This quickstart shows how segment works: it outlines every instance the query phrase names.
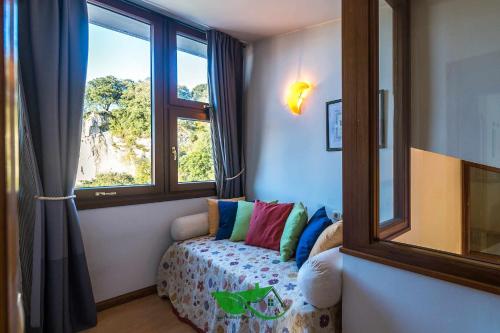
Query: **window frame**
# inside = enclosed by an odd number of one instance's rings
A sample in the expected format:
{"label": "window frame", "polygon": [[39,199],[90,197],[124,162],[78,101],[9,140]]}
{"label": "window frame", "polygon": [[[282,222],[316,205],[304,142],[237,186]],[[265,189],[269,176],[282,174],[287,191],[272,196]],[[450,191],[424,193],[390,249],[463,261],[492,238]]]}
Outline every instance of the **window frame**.
{"label": "window frame", "polygon": [[[378,119],[377,115],[378,91],[378,0],[342,0],[342,37],[343,81],[343,105],[344,109],[343,130],[344,139],[343,162],[343,196],[344,232],[343,253],[402,269],[493,293],[500,294],[500,266],[445,252],[378,239],[376,231],[378,222],[378,177],[378,167],[376,155],[378,154]],[[403,111],[409,118],[410,106],[410,59],[409,0],[393,0],[399,27],[397,43],[401,43],[402,52],[397,62],[403,67],[403,74],[398,84],[405,91],[403,99],[405,107]],[[408,144],[405,149],[410,149]]]}
{"label": "window frame", "polygon": [[[403,28],[401,20],[399,20],[396,12],[398,0],[385,0],[393,10],[393,50],[392,54],[393,66],[394,114],[393,139],[393,162],[394,218],[375,225],[375,233],[378,239],[391,240],[411,230],[410,201],[410,157],[409,150],[405,148],[409,145],[410,140],[409,113],[404,111],[407,106],[405,103],[405,96],[408,92],[405,87],[403,82],[405,69],[401,61],[397,61],[404,58],[404,44],[400,42],[402,36],[397,36],[402,32]],[[377,110],[377,114],[380,115],[380,111],[381,102],[376,103]],[[375,156],[377,165],[379,165],[379,152]],[[378,184],[380,174],[376,174]],[[381,91],[379,88],[378,93],[378,99]],[[377,131],[381,129],[377,125]],[[377,45],[377,55],[378,53],[378,43]],[[377,71],[379,70],[377,62]],[[377,138],[380,134],[377,132]]]}
{"label": "window frame", "polygon": [[[212,196],[216,195],[214,183],[199,183],[206,186],[188,187],[182,187],[175,190],[171,187],[169,142],[170,138],[169,127],[169,118],[170,110],[174,110],[175,106],[171,105],[169,100],[172,90],[169,80],[171,67],[169,63],[170,56],[169,39],[171,26],[183,26],[169,18],[139,6],[119,0],[86,0],[91,4],[146,23],[151,26],[151,51],[152,127],[151,131],[152,141],[152,177],[155,184],[145,185],[116,186],[89,188],[79,188],[75,190],[77,208],[80,210],[168,201]],[[192,109],[201,112],[202,108],[196,104]],[[200,30],[191,29],[186,26],[186,31],[194,31],[203,34]]]}
{"label": "window frame", "polygon": [[168,152],[169,156],[170,166],[169,165],[170,172],[169,176],[170,180],[170,191],[174,192],[196,190],[215,190],[215,181],[204,182],[182,183],[178,183],[178,159],[174,159],[172,150],[175,146],[177,156],[179,150],[177,136],[177,119],[180,118],[205,121],[209,121],[209,117],[208,112],[204,110],[202,111],[191,109],[186,109],[178,107],[171,107],[169,111],[169,124],[170,148]]}
{"label": "window frame", "polygon": [[[169,69],[169,100],[171,105],[189,108],[192,109],[204,110],[208,107],[209,103],[206,103],[178,98],[177,93],[177,88],[178,84],[177,79],[177,34],[183,35],[183,36],[205,44],[207,44],[207,37],[206,33],[194,28],[189,27],[183,24],[176,22],[170,22],[168,26],[168,35],[169,55],[168,59]],[[208,79],[208,67],[207,69],[207,81]]]}
{"label": "window frame", "polygon": [[461,161],[462,173],[462,210],[463,208],[462,217],[462,253],[463,255],[474,259],[492,263],[500,264],[500,256],[472,250],[470,246],[470,242],[471,228],[469,212],[470,184],[470,169],[473,168],[479,169],[496,173],[500,173],[500,169],[490,166],[480,164],[463,160]]}
{"label": "window frame", "polygon": [[[180,34],[186,37],[203,43],[207,43],[207,37],[206,33],[175,21],[170,21],[168,25],[167,41],[168,45],[168,81],[169,85],[168,94],[169,100],[167,122],[165,128],[168,128],[169,144],[166,149],[165,154],[168,158],[169,170],[168,174],[169,190],[174,193],[178,192],[195,191],[208,191],[215,192],[216,189],[215,182],[183,183],[178,183],[178,162],[173,160],[172,148],[174,147],[178,152],[177,139],[177,118],[181,117],[191,119],[204,120],[209,121],[208,106],[210,104],[178,98],[177,93],[177,35]],[[207,80],[208,78],[208,68],[207,70]]]}
{"label": "window frame", "polygon": [[135,195],[160,193],[164,190],[163,163],[161,156],[163,140],[161,141],[163,129],[161,125],[162,121],[163,89],[163,81],[157,79],[158,75],[162,75],[161,51],[163,39],[162,36],[163,31],[162,27],[163,23],[160,17],[150,12],[125,3],[108,0],[87,0],[88,3],[147,24],[151,26],[151,54],[151,105],[152,127],[151,129],[152,177],[153,184],[99,187],[91,188],[79,188],[74,191],[80,204],[92,202],[103,197],[131,196]]}

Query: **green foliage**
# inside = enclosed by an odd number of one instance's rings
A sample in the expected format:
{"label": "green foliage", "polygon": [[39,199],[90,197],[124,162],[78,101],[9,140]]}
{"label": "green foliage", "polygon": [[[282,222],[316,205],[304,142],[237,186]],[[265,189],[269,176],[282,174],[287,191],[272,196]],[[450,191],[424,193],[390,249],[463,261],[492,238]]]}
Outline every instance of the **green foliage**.
{"label": "green foliage", "polygon": [[197,84],[190,92],[189,88],[183,85],[178,86],[177,93],[178,98],[187,100],[191,100],[200,102],[204,103],[208,103],[208,85],[206,84]]}
{"label": "green foliage", "polygon": [[[84,120],[93,119],[98,126],[100,134],[109,132],[115,140],[114,147],[124,152],[128,161],[133,163],[135,168],[135,174],[117,173],[100,173],[91,181],[82,181],[82,185],[87,187],[98,186],[145,184],[151,183],[150,139],[152,131],[151,84],[149,78],[141,81],[121,80],[113,76],[106,76],[89,81],[86,88]],[[188,182],[214,180],[214,171],[209,123],[189,120],[179,120],[178,129],[179,159],[179,182]],[[178,86],[178,94],[179,98],[208,102],[208,88],[206,84],[199,84],[191,92],[187,86]]]}
{"label": "green foliage", "polygon": [[97,109],[101,111],[110,111],[111,106],[118,104],[119,100],[131,81],[127,80],[120,80],[113,76],[107,76],[94,79],[88,82],[85,95],[85,103],[87,108],[92,109]]}
{"label": "green foliage", "polygon": [[92,119],[94,123],[98,126],[100,131],[105,133],[109,128],[109,119],[111,115],[111,110],[117,107],[121,98],[131,81],[127,80],[120,80],[113,76],[106,76],[89,81],[86,88],[85,96],[84,119],[87,120]]}
{"label": "green foliage", "polygon": [[[135,82],[131,80],[120,80],[112,75],[92,80],[87,83],[85,98],[85,119],[94,118],[98,123],[101,134],[108,131],[116,140],[113,146],[125,152],[127,159],[135,165],[135,177],[127,184],[145,184],[151,182],[151,161],[144,156],[150,151],[150,145],[146,143],[151,136],[151,102],[150,79]],[[115,184],[120,185],[120,177]],[[94,182],[99,176],[88,182]]]}
{"label": "green foliage", "polygon": [[199,84],[193,88],[192,93],[193,100],[205,103],[208,103],[208,85],[206,84]]}
{"label": "green foliage", "polygon": [[132,175],[125,173],[110,172],[108,173],[101,173],[97,174],[95,178],[91,180],[81,180],[81,187],[102,187],[106,186],[127,185],[136,184],[135,179]]}
{"label": "green foliage", "polygon": [[178,166],[178,176],[179,182],[195,182],[211,180],[215,180],[212,152],[210,126],[208,122],[183,119],[178,119],[178,145],[179,149]]}
{"label": "green foliage", "polygon": [[189,88],[183,85],[179,85],[177,91],[177,97],[181,99],[190,100],[192,100],[192,94],[189,89]]}
{"label": "green foliage", "polygon": [[138,158],[135,162],[136,171],[135,174],[135,184],[147,184],[151,183],[152,179],[151,178],[151,160],[145,157],[141,157],[143,158]]}
{"label": "green foliage", "polygon": [[112,112],[110,119],[109,127],[112,135],[121,139],[123,143],[124,148],[128,150],[128,153],[133,154],[134,150],[138,149],[143,151],[148,149],[138,143],[138,139],[143,138],[150,138],[151,134],[151,106],[150,79],[129,83],[127,88],[122,94],[118,104],[118,108]]}

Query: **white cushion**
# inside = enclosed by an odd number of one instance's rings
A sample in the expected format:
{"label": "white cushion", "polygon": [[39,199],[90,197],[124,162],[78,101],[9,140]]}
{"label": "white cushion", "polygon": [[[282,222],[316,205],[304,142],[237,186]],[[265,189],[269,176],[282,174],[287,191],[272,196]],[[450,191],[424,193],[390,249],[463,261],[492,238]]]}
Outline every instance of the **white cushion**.
{"label": "white cushion", "polygon": [[298,275],[298,285],[307,301],[316,307],[322,309],[331,307],[337,304],[341,298],[342,286],[341,282],[342,274],[342,255],[339,251],[340,246],[332,249],[328,250],[308,259],[299,270]]}
{"label": "white cushion", "polygon": [[173,240],[178,241],[185,240],[209,234],[208,233],[208,213],[207,212],[203,213],[176,218],[171,225],[171,236]]}

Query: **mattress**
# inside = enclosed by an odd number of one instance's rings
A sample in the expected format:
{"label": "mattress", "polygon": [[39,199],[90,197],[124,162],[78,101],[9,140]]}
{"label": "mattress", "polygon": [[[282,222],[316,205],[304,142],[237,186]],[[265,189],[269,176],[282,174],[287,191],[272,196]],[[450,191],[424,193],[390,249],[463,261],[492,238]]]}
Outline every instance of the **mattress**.
{"label": "mattress", "polygon": [[[340,332],[340,305],[326,309],[317,309],[306,301],[297,285],[297,269],[295,261],[281,262],[277,251],[247,245],[226,240],[216,240],[212,237],[203,237],[174,243],[165,253],[159,266],[157,282],[158,296],[168,297],[179,316],[189,321],[201,330],[207,332]],[[266,298],[254,303],[242,304],[242,308],[234,314],[217,302],[214,295],[222,291],[232,297],[257,289],[273,290]]]}

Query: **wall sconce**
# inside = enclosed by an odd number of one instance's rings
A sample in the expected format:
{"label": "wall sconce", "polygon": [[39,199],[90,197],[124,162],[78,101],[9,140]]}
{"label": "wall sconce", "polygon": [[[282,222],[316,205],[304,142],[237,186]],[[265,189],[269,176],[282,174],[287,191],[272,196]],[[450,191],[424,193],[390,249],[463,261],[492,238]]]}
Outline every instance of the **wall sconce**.
{"label": "wall sconce", "polygon": [[288,94],[286,99],[289,108],[292,114],[297,115],[301,115],[301,105],[308,92],[311,88],[310,84],[306,82],[294,82],[289,88]]}

